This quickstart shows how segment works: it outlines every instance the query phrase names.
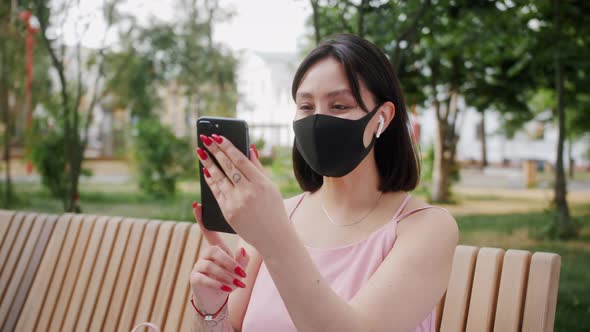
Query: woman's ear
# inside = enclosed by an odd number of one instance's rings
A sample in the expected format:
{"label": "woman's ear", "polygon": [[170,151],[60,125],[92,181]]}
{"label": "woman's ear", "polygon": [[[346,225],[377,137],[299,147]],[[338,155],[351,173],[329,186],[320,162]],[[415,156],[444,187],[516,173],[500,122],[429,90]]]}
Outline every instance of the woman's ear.
{"label": "woman's ear", "polygon": [[388,101],[381,106],[379,110],[378,122],[375,134],[377,138],[384,132],[391,122],[395,116],[395,106],[392,102]]}

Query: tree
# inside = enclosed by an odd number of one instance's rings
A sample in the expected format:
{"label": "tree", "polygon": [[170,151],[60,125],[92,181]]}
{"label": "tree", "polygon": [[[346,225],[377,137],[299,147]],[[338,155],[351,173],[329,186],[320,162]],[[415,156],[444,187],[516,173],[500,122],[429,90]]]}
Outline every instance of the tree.
{"label": "tree", "polygon": [[15,72],[22,74],[23,70],[17,71],[25,66],[20,61],[23,57],[24,52],[23,43],[19,46],[19,41],[23,40],[23,33],[20,33],[16,20],[17,14],[16,8],[12,8],[9,3],[5,2],[0,4],[0,42],[2,46],[0,49],[0,109],[2,110],[3,132],[3,157],[5,164],[5,179],[3,189],[2,203],[3,207],[8,207],[13,199],[13,191],[10,172],[10,157],[11,139],[13,132],[13,119],[14,109],[10,107],[9,102],[10,95],[16,97],[18,88],[17,84],[22,80],[22,75],[19,81]]}
{"label": "tree", "polygon": [[[590,7],[586,1],[567,1],[553,0],[552,3],[543,2],[538,5],[539,20],[546,23],[546,29],[542,29],[554,38],[553,47],[547,48],[545,59],[552,58],[553,62],[553,72],[554,76],[553,85],[556,97],[556,102],[554,113],[558,120],[559,133],[558,137],[554,193],[554,202],[556,214],[551,230],[552,235],[562,238],[570,238],[578,236],[578,228],[571,217],[566,197],[567,193],[567,180],[565,176],[563,157],[564,153],[564,143],[567,136],[566,125],[566,80],[574,85],[570,89],[577,98],[579,94],[588,95],[584,88],[576,84],[588,80],[588,58],[590,54],[589,37],[584,34],[590,32],[585,21],[585,13]],[[546,46],[547,41],[538,36],[537,46]],[[541,48],[535,50],[542,52]]]}
{"label": "tree", "polygon": [[[184,112],[184,117],[192,126],[200,115],[234,116],[237,97],[235,81],[236,60],[230,52],[213,41],[213,28],[216,23],[231,17],[231,13],[222,10],[216,0],[180,0],[176,3],[181,9],[173,22],[152,21],[148,26],[138,26],[120,36],[120,50],[108,52],[106,56],[106,93],[111,97],[113,106],[129,110],[138,134],[135,140],[136,155],[140,186],[145,192],[162,196],[173,194],[179,166],[182,155],[182,143],[172,139],[170,129],[155,124],[161,115],[161,97],[157,92],[173,85],[185,99],[186,103],[184,108],[177,108],[174,112]],[[142,148],[159,139],[169,145],[171,150],[137,151],[137,148]],[[196,130],[191,130],[191,137],[183,138],[187,146],[191,138],[196,138]]]}
{"label": "tree", "polygon": [[[25,107],[25,90],[26,86],[25,77],[25,44],[26,26],[19,18],[22,9],[27,7],[28,1],[21,1],[22,7],[17,6],[16,1],[0,3],[0,52],[0,109],[2,114],[3,132],[3,158],[5,163],[3,192],[1,202],[4,207],[9,207],[14,198],[10,169],[11,147],[15,145],[28,146],[26,129],[28,112],[32,111],[32,107]],[[32,88],[34,92],[30,101],[30,105],[35,105],[46,97],[50,90],[51,86],[48,75],[48,67],[47,54],[41,49],[37,47],[33,55],[33,75]]]}
{"label": "tree", "polygon": [[[101,48],[96,52],[98,55],[95,61],[88,63],[82,63],[82,39],[87,30],[88,25],[78,37],[74,50],[74,55],[76,66],[72,68],[66,65],[66,59],[70,55],[63,40],[60,40],[60,35],[54,36],[50,31],[52,27],[63,25],[63,20],[58,22],[56,18],[55,12],[64,13],[71,9],[72,2],[62,3],[60,8],[51,8],[50,5],[57,6],[56,3],[47,3],[41,0],[34,0],[32,4],[33,10],[39,21],[42,43],[51,60],[51,65],[57,74],[59,83],[60,99],[57,119],[60,128],[54,134],[63,136],[64,158],[64,183],[56,183],[53,192],[60,195],[65,211],[72,212],[81,212],[78,204],[79,190],[79,178],[82,172],[82,163],[89,138],[88,131],[93,118],[93,110],[99,99],[103,75],[104,53],[106,46],[106,35],[116,19],[116,1],[106,2],[104,12],[107,29],[104,35]],[[94,74],[93,79],[86,79],[86,73],[83,74],[84,67]],[[44,159],[40,161],[46,165],[48,161]],[[50,174],[42,174],[42,176],[53,176]],[[75,70],[74,76],[69,74]],[[68,16],[63,14],[60,18]],[[83,113],[84,119],[80,118]],[[43,181],[47,183],[52,181]]]}

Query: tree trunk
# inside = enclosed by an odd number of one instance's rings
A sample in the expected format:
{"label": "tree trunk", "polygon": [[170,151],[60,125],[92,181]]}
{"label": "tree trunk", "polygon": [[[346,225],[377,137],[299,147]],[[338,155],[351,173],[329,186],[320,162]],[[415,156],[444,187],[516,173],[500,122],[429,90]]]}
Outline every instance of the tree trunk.
{"label": "tree trunk", "polygon": [[316,46],[320,43],[321,39],[320,29],[319,8],[318,0],[310,0],[310,3],[312,7],[313,17],[313,21],[314,31]]}
{"label": "tree trunk", "polygon": [[7,87],[0,81],[0,109],[2,109],[4,125],[5,129],[4,138],[4,153],[3,158],[5,162],[5,175],[4,198],[4,207],[7,208],[10,206],[12,199],[12,187],[10,165],[10,139],[12,130]]}
{"label": "tree trunk", "polygon": [[450,178],[452,171],[457,140],[457,136],[455,133],[455,123],[457,119],[457,105],[458,93],[455,89],[451,89],[450,97],[445,106],[446,110],[445,114],[441,116],[439,103],[435,103],[437,118],[437,129],[435,139],[435,153],[433,167],[431,195],[432,202],[448,202],[450,199]]}
{"label": "tree trunk", "polygon": [[568,155],[569,163],[568,167],[569,171],[569,178],[573,180],[574,179],[575,169],[575,161],[573,157],[573,140],[571,136],[572,135],[569,135],[568,144]]}
{"label": "tree trunk", "polygon": [[446,157],[445,142],[446,133],[448,129],[446,123],[437,120],[437,129],[435,143],[435,153],[434,158],[432,179],[431,198],[432,202],[443,202],[448,201],[449,191],[449,182],[450,166],[451,166]]}
{"label": "tree trunk", "polygon": [[365,32],[365,20],[364,22],[365,9],[369,1],[365,0],[361,0],[361,2],[358,7],[358,20],[357,35],[362,38],[364,38]]}
{"label": "tree trunk", "polygon": [[[560,56],[560,47],[555,47],[555,85],[557,100],[557,109],[559,128],[556,167],[555,173],[554,202],[557,214],[554,220],[554,228],[557,232],[557,236],[562,239],[577,237],[577,230],[571,219],[568,204],[566,199],[567,191],[567,186],[564,168],[563,156],[564,152],[564,142],[566,134],[566,130],[565,125],[566,119],[563,88],[564,79],[562,71],[562,62]],[[555,25],[558,36],[561,31],[560,13],[559,12],[560,8],[559,0],[554,0],[555,16]]]}
{"label": "tree trunk", "polygon": [[482,111],[481,115],[482,115],[480,124],[481,142],[481,167],[482,169],[488,166],[487,155],[486,139],[485,120],[485,111]]}

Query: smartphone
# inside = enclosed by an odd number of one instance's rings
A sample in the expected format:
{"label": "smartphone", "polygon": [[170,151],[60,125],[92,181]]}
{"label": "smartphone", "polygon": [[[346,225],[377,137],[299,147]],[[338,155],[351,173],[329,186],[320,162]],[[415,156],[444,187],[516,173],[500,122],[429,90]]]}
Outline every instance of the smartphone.
{"label": "smartphone", "polygon": [[[226,138],[249,159],[249,141],[248,126],[245,121],[233,118],[217,117],[200,117],[197,121],[197,138],[202,134],[209,136],[213,134],[221,135]],[[226,220],[211,190],[206,182],[202,164],[201,163],[199,169],[202,211],[202,221],[206,229],[220,232],[236,234],[236,233]],[[209,153],[210,156],[219,169],[223,171],[218,162],[213,155]],[[206,151],[207,150],[202,141],[198,138],[198,146]]]}

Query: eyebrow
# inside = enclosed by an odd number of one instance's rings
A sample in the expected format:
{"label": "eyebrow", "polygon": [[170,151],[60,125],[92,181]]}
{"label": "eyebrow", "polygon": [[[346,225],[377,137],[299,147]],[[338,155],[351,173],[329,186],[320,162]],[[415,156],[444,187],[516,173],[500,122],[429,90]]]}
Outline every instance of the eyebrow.
{"label": "eyebrow", "polygon": [[[352,96],[351,90],[347,89],[339,89],[341,90],[336,90],[328,93],[326,97],[335,97],[340,95],[347,96]],[[313,96],[312,93],[306,92],[298,92],[295,97],[304,98],[310,98]]]}

